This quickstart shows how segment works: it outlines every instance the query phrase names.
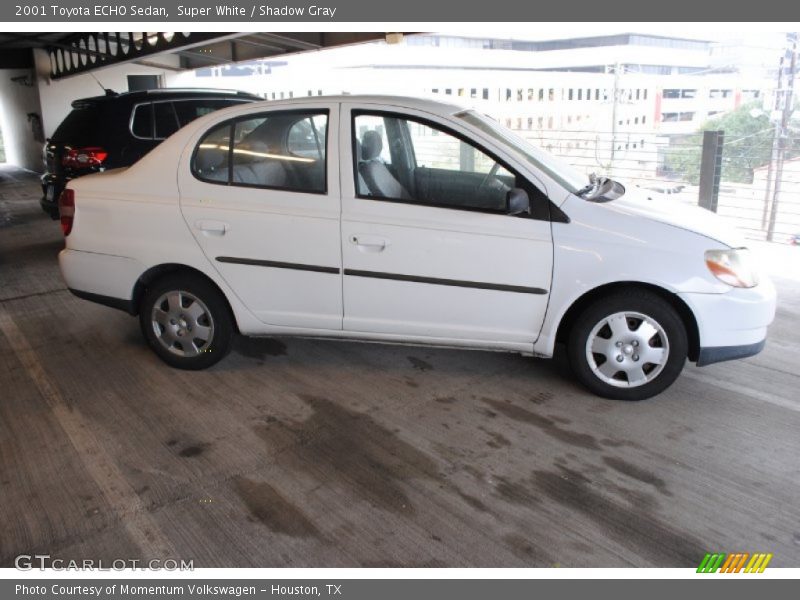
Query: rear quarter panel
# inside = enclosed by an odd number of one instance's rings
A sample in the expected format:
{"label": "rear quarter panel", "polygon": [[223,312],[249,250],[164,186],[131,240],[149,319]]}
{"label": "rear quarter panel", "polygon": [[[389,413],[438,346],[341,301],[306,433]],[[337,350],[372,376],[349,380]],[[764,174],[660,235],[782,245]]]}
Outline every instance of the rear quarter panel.
{"label": "rear quarter panel", "polygon": [[[187,227],[180,211],[177,182],[177,171],[179,160],[192,129],[191,124],[165,141],[133,166],[91,175],[73,181],[69,185],[75,192],[76,204],[73,231],[66,239],[66,249],[122,257],[134,260],[141,265],[141,272],[134,277],[132,269],[126,277],[131,280],[121,284],[127,291],[126,299],[130,299],[138,277],[150,268],[164,264],[180,264],[199,270],[213,280],[228,298],[242,333],[253,333],[259,330],[259,321],[246,309],[209,264]],[[120,273],[108,274],[97,272],[94,277],[119,277]]]}

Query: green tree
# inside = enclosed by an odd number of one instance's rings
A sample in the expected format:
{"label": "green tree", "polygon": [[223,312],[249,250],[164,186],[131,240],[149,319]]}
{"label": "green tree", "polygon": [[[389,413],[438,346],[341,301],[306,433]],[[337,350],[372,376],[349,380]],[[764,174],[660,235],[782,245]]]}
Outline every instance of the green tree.
{"label": "green tree", "polygon": [[[699,181],[702,146],[702,131],[723,130],[725,135],[722,158],[722,179],[729,182],[742,183],[753,183],[753,170],[768,163],[771,156],[774,132],[774,125],[770,123],[768,115],[763,112],[758,102],[744,104],[738,108],[719,117],[709,119],[699,128],[698,133],[681,139],[665,151],[665,168],[682,176],[688,182],[696,185]],[[790,140],[786,158],[800,155],[800,143],[796,140]]]}

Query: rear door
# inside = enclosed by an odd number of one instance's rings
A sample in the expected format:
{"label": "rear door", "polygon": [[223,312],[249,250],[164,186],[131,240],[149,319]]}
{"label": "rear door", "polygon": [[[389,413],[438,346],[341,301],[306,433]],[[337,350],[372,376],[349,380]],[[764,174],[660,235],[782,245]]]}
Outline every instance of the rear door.
{"label": "rear door", "polygon": [[208,259],[247,307],[261,320],[268,325],[315,330],[339,330],[342,323],[339,178],[337,152],[328,152],[329,132],[338,129],[338,104],[311,103],[307,105],[292,105],[290,110],[263,111],[223,122],[207,130],[184,152],[179,177],[182,212],[189,227]]}
{"label": "rear door", "polygon": [[491,153],[438,117],[409,109],[376,110],[368,106],[343,103],[340,155],[351,159],[342,176],[342,250],[344,273],[344,330],[440,340],[468,340],[492,343],[532,344],[541,329],[547,303],[552,273],[552,240],[549,220],[506,215],[506,197],[511,188],[526,186],[533,203],[547,202],[545,191],[523,179]]}

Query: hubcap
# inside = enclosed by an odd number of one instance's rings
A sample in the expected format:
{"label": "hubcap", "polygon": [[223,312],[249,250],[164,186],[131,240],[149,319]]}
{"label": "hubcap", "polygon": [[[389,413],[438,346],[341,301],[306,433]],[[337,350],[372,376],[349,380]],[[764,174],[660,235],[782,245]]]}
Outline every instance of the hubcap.
{"label": "hubcap", "polygon": [[172,353],[182,357],[192,357],[208,350],[213,339],[214,333],[214,323],[210,312],[204,303],[190,292],[176,290],[164,293],[154,304],[151,315],[151,324],[156,337],[161,344]]}
{"label": "hubcap", "polygon": [[669,353],[668,339],[662,326],[654,319],[641,313],[633,312],[618,312],[602,319],[592,329],[586,342],[586,357],[589,365],[595,375],[604,382],[617,387],[637,387],[646,384],[658,377],[666,364]]}

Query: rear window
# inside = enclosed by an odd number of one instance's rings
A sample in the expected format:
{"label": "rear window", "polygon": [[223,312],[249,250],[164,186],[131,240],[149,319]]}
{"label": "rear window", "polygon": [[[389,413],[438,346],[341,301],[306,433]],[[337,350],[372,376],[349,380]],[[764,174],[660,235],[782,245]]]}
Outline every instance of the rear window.
{"label": "rear window", "polygon": [[192,172],[198,179],[211,183],[285,190],[294,192],[323,194],[327,191],[326,172],[326,137],[328,117],[327,110],[312,110],[271,112],[261,115],[230,120],[210,130],[197,146],[192,163]]}
{"label": "rear window", "polygon": [[197,99],[195,100],[178,100],[173,103],[181,127],[198,118],[222,108],[242,104],[242,101],[230,99]]}
{"label": "rear window", "polygon": [[51,138],[53,142],[58,142],[79,145],[85,145],[98,144],[104,138],[103,134],[106,127],[104,123],[105,108],[95,105],[87,105],[72,110],[57,128]]}
{"label": "rear window", "polygon": [[146,104],[135,106],[131,122],[131,131],[134,136],[141,138],[152,139],[153,133],[152,104]]}
{"label": "rear window", "polygon": [[155,134],[155,139],[165,139],[179,129],[177,118],[171,102],[155,102],[153,107]]}
{"label": "rear window", "polygon": [[138,138],[161,140],[167,138],[180,128],[200,117],[217,110],[242,103],[242,100],[230,99],[214,99],[192,98],[194,99],[155,100],[151,103],[141,104],[134,107],[131,122],[131,131]]}

